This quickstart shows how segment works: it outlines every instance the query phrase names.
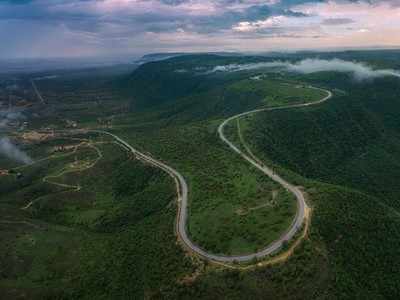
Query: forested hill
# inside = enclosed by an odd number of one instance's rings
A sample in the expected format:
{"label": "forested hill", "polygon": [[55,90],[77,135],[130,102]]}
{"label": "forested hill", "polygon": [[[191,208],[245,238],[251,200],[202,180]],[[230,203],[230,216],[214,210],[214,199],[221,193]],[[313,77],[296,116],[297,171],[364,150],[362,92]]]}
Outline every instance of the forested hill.
{"label": "forested hill", "polygon": [[[219,55],[187,55],[142,65],[133,71],[129,68],[67,72],[56,78],[37,80],[36,85],[54,113],[38,111],[38,116],[28,119],[30,131],[51,128],[67,129],[72,120],[81,128],[101,128],[119,136],[136,148],[178,170],[188,182],[189,192],[188,228],[190,236],[197,244],[214,253],[245,253],[255,251],[288,227],[296,206],[281,188],[267,180],[221,141],[217,133],[218,127],[226,118],[252,109],[313,102],[327,96],[325,91],[309,88],[315,86],[332,91],[334,96],[325,102],[300,108],[255,113],[228,123],[225,134],[240,147],[247,146],[261,160],[289,182],[302,187],[312,212],[311,224],[307,236],[286,262],[242,271],[218,266],[189,255],[179,245],[174,234],[177,207],[174,181],[164,173],[136,160],[118,144],[102,135],[77,133],[73,130],[42,140],[23,143],[24,137],[35,136],[15,129],[10,133],[38,163],[19,167],[23,177],[19,178],[15,170],[1,177],[0,209],[5,217],[1,225],[0,298],[13,299],[350,299],[398,299],[400,295],[399,281],[400,200],[400,79],[388,76],[358,82],[351,73],[321,72],[308,75],[279,70],[257,69],[234,72],[209,72],[218,66],[277,60],[297,61],[311,56],[328,59],[337,57],[355,62],[361,61],[376,68],[397,68],[400,52],[302,53],[269,57],[226,57]],[[30,88],[33,75],[24,83]]]}
{"label": "forested hill", "polygon": [[336,94],[329,102],[317,107],[302,109],[261,113],[248,120],[246,138],[258,154],[282,167],[286,170],[290,170],[307,178],[334,185],[325,190],[314,183],[319,192],[317,197],[313,197],[315,208],[313,228],[326,244],[331,262],[334,266],[336,281],[334,290],[345,298],[362,294],[369,299],[392,297],[400,294],[399,290],[394,287],[399,278],[395,270],[400,264],[400,256],[397,249],[400,236],[400,190],[398,182],[400,175],[400,79],[389,77],[358,83],[346,76],[335,74],[320,74],[307,77],[312,83],[330,87]]}
{"label": "forested hill", "polygon": [[267,61],[273,60],[273,58],[255,57],[250,56],[236,57],[207,54],[201,55],[185,55],[161,61],[147,63],[142,65],[138,68],[129,76],[122,80],[118,83],[127,96],[131,98],[132,102],[136,109],[149,109],[164,104],[172,104],[186,96],[192,96],[204,92],[209,92],[216,88],[220,88],[225,83],[235,80],[239,77],[243,77],[243,74],[228,75],[218,76],[218,74],[206,74],[214,67],[220,65],[245,63]]}
{"label": "forested hill", "polygon": [[272,113],[258,114],[253,121],[253,125],[256,130],[254,136],[254,141],[273,161],[309,178],[313,178],[358,189],[376,196],[389,205],[400,208],[400,189],[397,180],[400,176],[400,105],[400,88],[399,79],[389,77],[368,82],[358,83],[351,81],[332,80],[324,80],[322,84],[329,84],[333,90],[337,84],[344,92],[337,92],[335,98],[328,103],[312,109],[301,109],[289,111],[277,111]]}
{"label": "forested hill", "polygon": [[[242,64],[277,61],[286,61],[295,62],[304,59],[339,59],[356,62],[366,63],[378,68],[400,69],[399,50],[384,50],[380,51],[361,51],[327,52],[321,53],[313,52],[277,54],[273,53],[262,56],[239,56],[208,54],[186,54],[159,61],[152,61],[141,65],[128,76],[119,80],[116,84],[123,92],[124,96],[130,98],[133,105],[137,110],[148,109],[159,105],[172,104],[184,97],[210,91],[217,88],[221,88],[225,83],[237,80],[257,71],[242,72],[233,74],[227,73],[219,74],[218,72],[213,74],[207,73],[215,67],[232,64]],[[346,75],[332,77],[332,74],[325,74],[322,78],[327,83],[331,83],[334,88],[339,88],[343,85],[355,83]],[[321,74],[316,74],[317,78],[321,79]]]}
{"label": "forested hill", "polygon": [[[334,97],[326,103],[313,107],[260,113],[244,122],[244,136],[255,152],[266,160],[275,163],[280,172],[305,186],[315,209],[312,224],[312,247],[326,249],[327,269],[332,279],[329,285],[330,294],[340,299],[365,297],[369,299],[385,298],[400,294],[395,285],[400,280],[395,270],[400,264],[397,246],[400,239],[400,190],[397,180],[400,176],[400,82],[398,78],[388,77],[357,81],[349,74],[333,72],[321,72],[309,75],[268,73],[267,79],[299,81],[333,90]],[[179,58],[142,66],[143,73],[136,72],[130,78],[132,86],[150,84],[142,94],[133,91],[136,100],[154,111],[163,110],[161,116],[194,122],[198,119],[220,118],[261,106],[259,91],[256,84],[245,80],[263,72],[257,71],[202,75],[189,71],[199,66],[213,66],[231,63],[230,58],[206,56]],[[378,58],[378,53],[344,53],[341,58],[349,57],[353,61],[364,61],[372,65],[389,67],[398,53],[390,53],[387,60]],[[268,61],[268,58],[251,57],[235,63]],[[320,54],[326,58],[334,58],[334,54]],[[201,281],[195,285],[207,284]]]}

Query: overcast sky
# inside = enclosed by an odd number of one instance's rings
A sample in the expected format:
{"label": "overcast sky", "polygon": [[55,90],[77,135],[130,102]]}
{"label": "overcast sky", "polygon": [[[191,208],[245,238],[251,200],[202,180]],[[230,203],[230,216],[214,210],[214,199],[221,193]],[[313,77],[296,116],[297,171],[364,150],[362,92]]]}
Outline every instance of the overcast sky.
{"label": "overcast sky", "polygon": [[61,57],[139,55],[145,53],[175,51],[260,51],[329,48],[350,47],[392,47],[400,46],[400,0],[212,0],[0,0],[0,58],[25,57]]}

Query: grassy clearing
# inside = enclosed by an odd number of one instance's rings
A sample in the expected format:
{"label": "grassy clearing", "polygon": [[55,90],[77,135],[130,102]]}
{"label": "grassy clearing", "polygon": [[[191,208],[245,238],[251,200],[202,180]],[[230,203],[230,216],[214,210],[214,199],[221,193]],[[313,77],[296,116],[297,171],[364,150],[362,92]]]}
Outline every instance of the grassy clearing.
{"label": "grassy clearing", "polygon": [[308,86],[300,82],[290,82],[281,80],[265,79],[262,78],[258,79],[248,79],[239,81],[233,84],[228,87],[229,90],[241,93],[248,93],[250,92],[258,95],[262,99],[261,104],[263,106],[278,106],[287,104],[304,103],[315,101],[322,98],[327,95],[322,91],[308,88]]}

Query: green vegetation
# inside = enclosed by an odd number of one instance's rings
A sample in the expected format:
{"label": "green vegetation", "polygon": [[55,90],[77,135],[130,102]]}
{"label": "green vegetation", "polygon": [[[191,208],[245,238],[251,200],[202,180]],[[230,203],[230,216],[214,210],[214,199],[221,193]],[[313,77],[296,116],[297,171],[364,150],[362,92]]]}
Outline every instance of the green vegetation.
{"label": "green vegetation", "polygon": [[[340,88],[352,92],[348,94],[339,94],[327,103],[318,107],[288,111],[279,111],[260,113],[244,120],[246,129],[244,135],[257,154],[280,165],[282,173],[288,173],[283,169],[289,169],[306,177],[335,184],[336,186],[317,187],[318,191],[316,195],[311,197],[316,207],[312,227],[325,242],[331,258],[332,268],[336,274],[335,292],[340,298],[353,296],[369,298],[388,298],[399,293],[394,287],[398,278],[393,268],[400,263],[396,245],[400,235],[398,228],[400,223],[398,178],[400,153],[398,140],[399,122],[398,116],[393,113],[400,106],[398,80],[388,78],[366,83],[344,85]],[[294,181],[305,182],[297,176]]]}
{"label": "green vegetation", "polygon": [[[277,163],[302,175],[324,181],[357,189],[378,197],[387,204],[394,207],[399,207],[398,196],[400,191],[396,179],[399,175],[400,144],[398,138],[400,119],[395,112],[399,104],[398,97],[400,90],[397,79],[382,79],[371,83],[352,85],[351,95],[337,95],[327,103],[317,107],[287,111],[263,112],[245,120],[250,120],[247,140],[268,158]],[[251,129],[257,129],[255,135]]]}
{"label": "green vegetation", "polygon": [[[400,217],[398,184],[400,160],[399,80],[391,77],[367,82],[355,82],[347,75],[325,72],[311,75],[279,74],[248,71],[225,74],[204,74],[207,70],[221,64],[265,61],[271,58],[249,57],[188,56],[142,65],[130,75],[82,73],[36,83],[51,105],[32,109],[28,129],[51,127],[65,128],[69,121],[78,121],[78,127],[103,127],[126,139],[140,150],[166,162],[181,172],[189,182],[190,211],[189,224],[190,236],[203,247],[214,253],[238,253],[251,252],[264,246],[286,229],[294,214],[295,200],[281,188],[251,167],[219,140],[216,130],[224,118],[251,109],[321,99],[321,91],[304,88],[311,84],[333,90],[336,94],[329,102],[313,107],[258,113],[231,123],[225,130],[229,137],[243,148],[243,141],[260,157],[291,182],[303,186],[313,210],[311,229],[308,237],[286,263],[243,271],[226,269],[186,257],[174,234],[176,210],[174,182],[164,173],[134,159],[109,138],[93,134],[90,140],[103,154],[93,167],[77,171],[73,165],[86,166],[96,161],[99,152],[87,145],[79,147],[77,152],[51,153],[55,145],[79,145],[68,136],[22,146],[36,159],[52,155],[56,157],[20,169],[24,176],[17,180],[16,175],[0,177],[0,294],[7,299],[266,299],[398,299],[400,257],[398,251]],[[375,65],[395,67],[400,55],[394,50],[384,59],[381,52],[346,52],[342,54],[322,53],[321,58],[339,57],[344,59],[367,60]],[[46,175],[58,175],[66,167],[71,171],[51,180],[57,183],[81,187],[80,191],[42,181]],[[290,60],[313,55],[294,54],[286,57]],[[16,166],[1,159],[2,167]],[[75,135],[82,139],[90,139],[88,135]],[[243,139],[238,135],[239,123]]]}
{"label": "green vegetation", "polygon": [[306,103],[321,99],[326,95],[322,90],[311,89],[304,85],[298,82],[288,82],[281,80],[276,80],[264,79],[260,74],[259,76],[255,76],[249,79],[239,81],[227,87],[227,90],[233,93],[237,93],[242,98],[248,98],[250,93],[254,94],[258,99],[262,99],[261,105],[265,106],[275,106],[298,103]]}
{"label": "green vegetation", "polygon": [[[58,172],[72,161],[93,156],[86,148],[82,148],[72,155],[60,156],[18,170],[25,175],[20,181],[10,176],[0,181],[1,187],[0,205],[3,217],[0,223],[1,233],[1,278],[0,289],[2,295],[9,299],[18,298],[24,293],[30,299],[59,298],[86,299],[116,297],[135,298],[143,298],[164,286],[173,284],[193,268],[190,260],[184,258],[180,246],[173,242],[175,238],[173,228],[176,213],[174,184],[171,179],[160,171],[131,159],[120,146],[110,143],[96,145],[103,155],[94,167],[83,171],[65,174],[59,181],[74,185],[79,184],[82,188],[79,192],[42,181],[44,175],[50,172]],[[47,147],[45,143],[34,145],[45,152]],[[68,145],[68,140],[53,140],[60,145]],[[30,201],[34,202],[28,209],[20,209]]]}
{"label": "green vegetation", "polygon": [[[241,78],[245,75],[237,75],[222,82],[209,90],[196,92],[175,101],[173,105],[160,100],[159,115],[155,117],[157,122],[145,122],[129,119],[135,131],[128,131],[128,125],[124,119],[116,121],[114,129],[120,134],[136,145],[160,159],[168,161],[188,179],[190,191],[190,214],[188,227],[190,235],[197,244],[214,253],[231,254],[250,253],[261,249],[279,237],[289,226],[293,220],[296,210],[295,198],[246,162],[222,143],[216,133],[222,117],[228,114],[263,106],[292,103],[302,103],[306,101],[319,100],[323,92],[305,87],[297,82],[291,83],[278,79],[255,80]],[[156,92],[144,91],[140,89],[142,99],[151,98],[153,94],[160,95]],[[142,70],[137,76],[153,77]],[[168,64],[171,72],[178,66]],[[168,69],[163,65],[162,69],[166,75]],[[187,80],[193,79],[191,75],[185,75]],[[194,75],[195,82],[199,75]],[[145,109],[144,115],[149,114]],[[279,103],[278,98],[283,99]],[[285,91],[280,90],[284,87]]]}
{"label": "green vegetation", "polygon": [[214,122],[210,124],[204,122],[182,127],[171,127],[152,131],[146,130],[146,136],[130,133],[130,139],[137,142],[142,149],[170,163],[183,174],[189,183],[190,203],[189,232],[194,241],[206,249],[215,253],[232,254],[252,252],[266,246],[278,237],[287,229],[295,215],[296,205],[294,198],[256,169],[251,167],[222,143],[216,134],[216,126],[220,122]]}

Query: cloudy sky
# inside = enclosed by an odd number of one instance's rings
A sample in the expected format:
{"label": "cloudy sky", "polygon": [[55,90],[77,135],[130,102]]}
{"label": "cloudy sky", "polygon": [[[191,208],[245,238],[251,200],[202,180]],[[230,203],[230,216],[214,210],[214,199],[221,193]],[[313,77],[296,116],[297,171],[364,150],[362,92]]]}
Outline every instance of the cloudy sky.
{"label": "cloudy sky", "polygon": [[64,57],[138,55],[151,52],[182,51],[261,51],[351,47],[393,47],[400,46],[400,0],[206,0],[0,0],[0,58],[27,57]]}

